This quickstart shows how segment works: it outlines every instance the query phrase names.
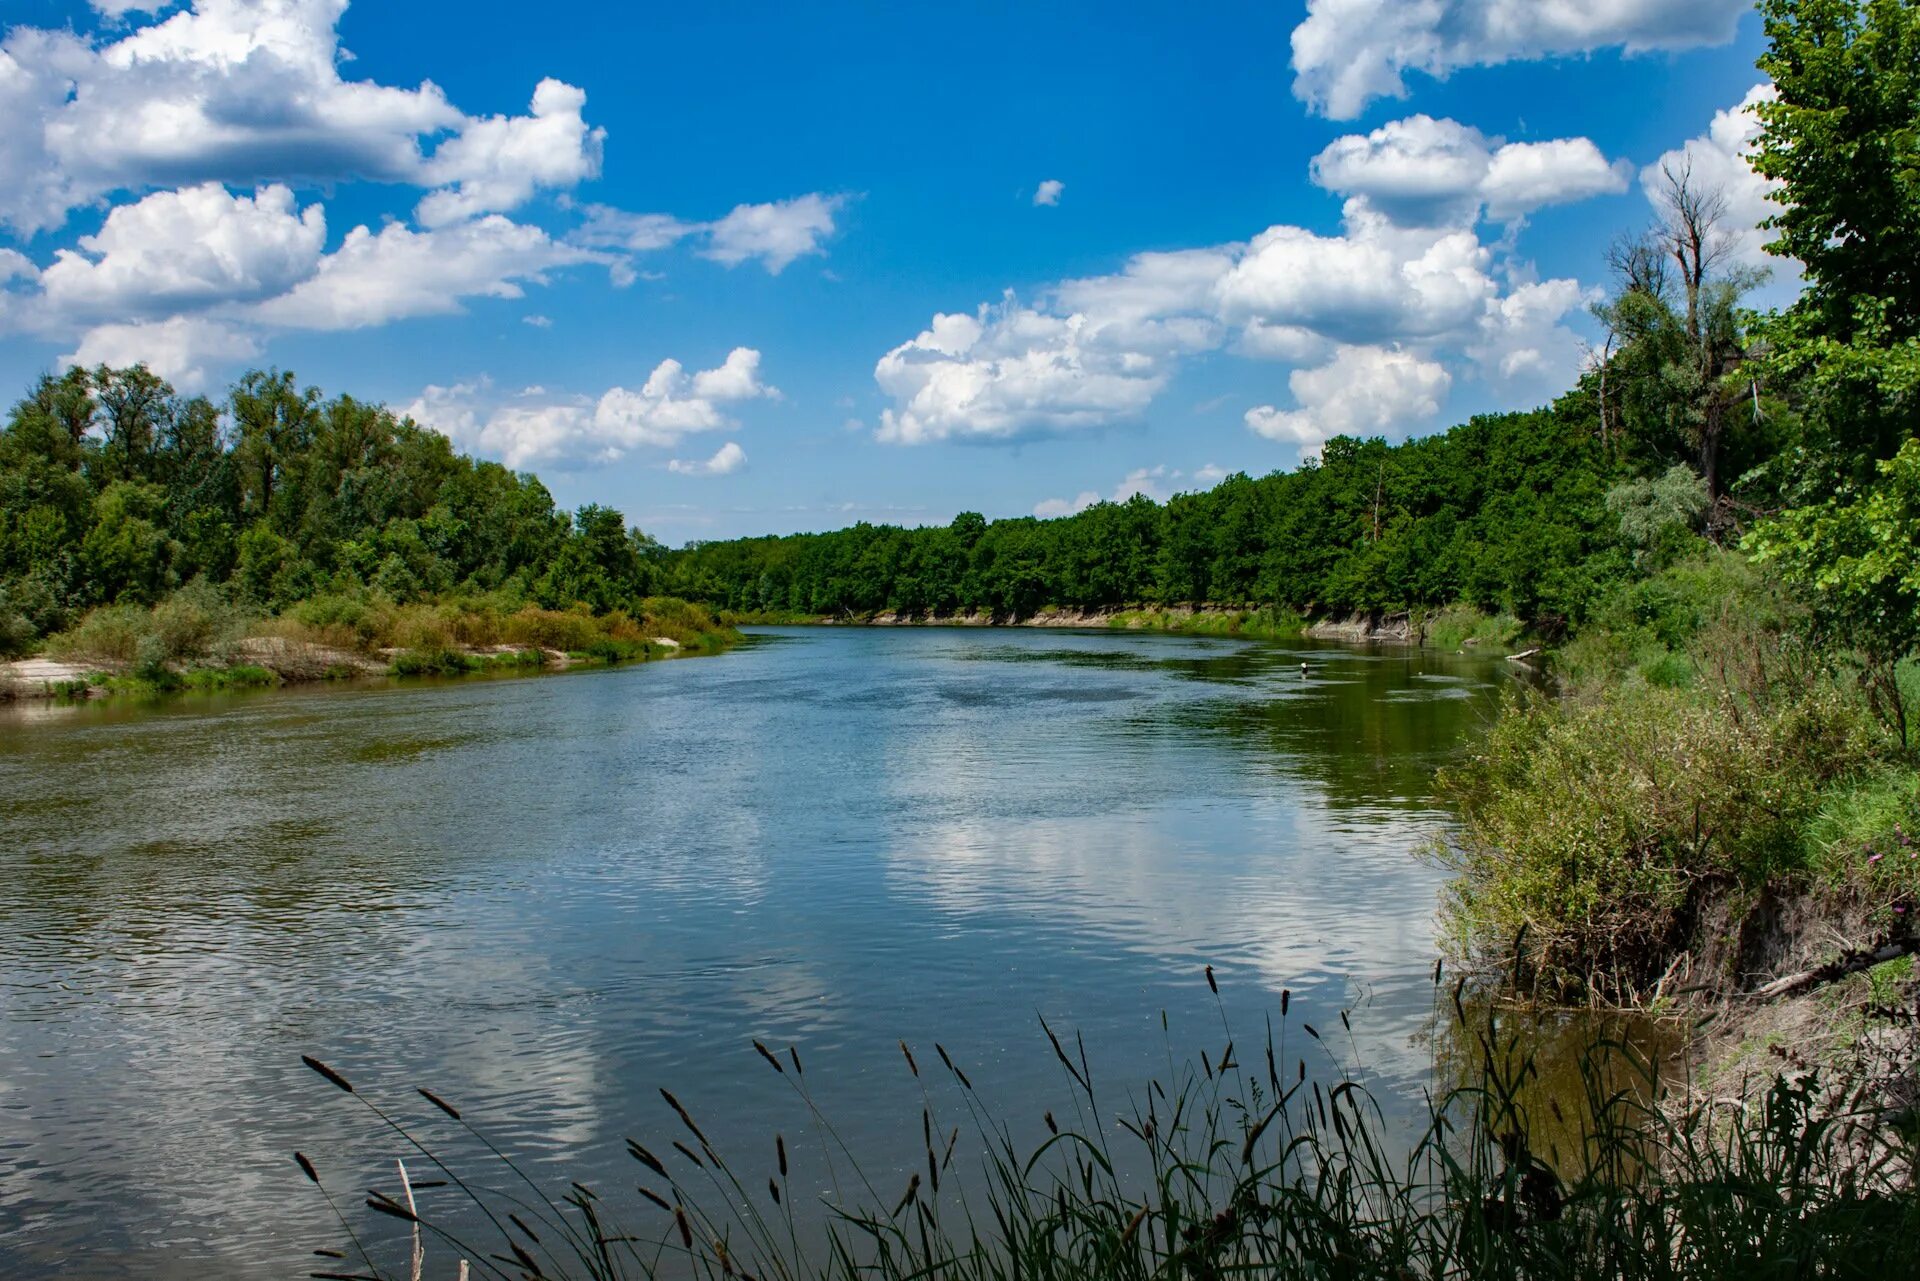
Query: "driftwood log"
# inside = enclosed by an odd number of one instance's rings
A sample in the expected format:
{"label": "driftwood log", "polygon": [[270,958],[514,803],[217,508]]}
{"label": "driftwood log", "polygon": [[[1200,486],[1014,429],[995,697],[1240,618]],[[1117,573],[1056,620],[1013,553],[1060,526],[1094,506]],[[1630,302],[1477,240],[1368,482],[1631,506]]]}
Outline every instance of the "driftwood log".
{"label": "driftwood log", "polygon": [[1852,951],[1825,965],[1778,978],[1748,994],[1749,999],[1768,1000],[1795,995],[1883,963],[1920,951],[1920,941],[1910,937],[1889,941],[1875,948]]}

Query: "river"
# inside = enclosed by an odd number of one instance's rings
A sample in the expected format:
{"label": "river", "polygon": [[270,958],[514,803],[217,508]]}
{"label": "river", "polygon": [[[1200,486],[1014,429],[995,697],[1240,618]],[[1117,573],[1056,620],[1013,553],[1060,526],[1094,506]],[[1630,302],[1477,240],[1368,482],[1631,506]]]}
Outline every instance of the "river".
{"label": "river", "polygon": [[719,1145],[759,1146],[795,1103],[749,1042],[796,1046],[824,1109],[882,1170],[918,1150],[921,1106],[896,1044],[943,1042],[988,1096],[1026,1125],[1065,1090],[1036,1018],[1082,1034],[1095,1069],[1122,1092],[1167,1061],[1162,1009],[1178,1054],[1223,1040],[1201,967],[1215,966],[1228,1018],[1252,1034],[1289,988],[1295,1013],[1330,1027],[1350,1008],[1356,1038],[1339,1046],[1390,1106],[1424,1082],[1438,871],[1414,856],[1437,825],[1431,774],[1489,714],[1509,676],[1495,659],[1133,633],[897,629],[763,629],[729,655],[556,676],[293,690],[0,712],[0,1275],[161,1279],[301,1277],[341,1233],[290,1157],[300,1147],[351,1191],[390,1167],[397,1141],[300,1064],[303,1053],[326,1059],[370,1095],[419,1116],[418,1084],[452,1099],[540,1177],[631,1187],[621,1135],[676,1134],[656,1087],[673,1087]]}

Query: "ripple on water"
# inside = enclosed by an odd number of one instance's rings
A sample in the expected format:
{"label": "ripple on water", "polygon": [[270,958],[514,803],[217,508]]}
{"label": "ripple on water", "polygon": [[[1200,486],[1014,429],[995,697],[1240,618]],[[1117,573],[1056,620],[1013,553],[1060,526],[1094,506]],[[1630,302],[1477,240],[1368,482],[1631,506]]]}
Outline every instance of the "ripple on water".
{"label": "ripple on water", "polygon": [[101,1278],[285,1277],[332,1236],[285,1154],[299,1146],[353,1187],[377,1178],[394,1153],[347,1101],[299,1065],[312,1052],[396,1102],[428,1084],[542,1169],[603,1183],[626,1177],[618,1137],[661,1130],[660,1084],[680,1091],[721,1145],[761,1145],[774,1125],[803,1130],[747,1038],[800,1046],[812,1084],[850,1142],[888,1162],[920,1116],[894,1042],[939,1039],[971,1066],[983,1095],[1025,1110],[1060,1087],[1034,1014],[1084,1032],[1098,1068],[1118,1084],[1154,1070],[1164,1007],[1178,1036],[1217,1039],[1218,1019],[1197,973],[1215,963],[1231,1015],[1256,1027],[1285,987],[1299,1015],[1330,1025],[1351,1004],[1375,1080],[1416,1085],[1426,1061],[1418,1042],[1437,873],[1409,856],[1434,823],[1427,781],[1504,679],[1496,664],[1425,657],[1431,673],[1360,651],[1145,634],[792,629],[719,659],[516,680],[377,689],[280,691],[223,704],[50,716],[0,738],[0,1275],[33,1275],[81,1255]]}

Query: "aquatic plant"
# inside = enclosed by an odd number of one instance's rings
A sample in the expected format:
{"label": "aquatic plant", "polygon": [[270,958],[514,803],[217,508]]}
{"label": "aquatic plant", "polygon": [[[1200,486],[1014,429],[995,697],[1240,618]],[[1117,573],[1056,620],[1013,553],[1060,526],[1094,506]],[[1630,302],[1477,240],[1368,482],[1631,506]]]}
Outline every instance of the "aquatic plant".
{"label": "aquatic plant", "polygon": [[[955,1055],[937,1042],[930,1057],[901,1042],[902,1065],[921,1088],[921,1115],[900,1120],[918,1133],[925,1163],[883,1174],[862,1167],[810,1093],[799,1052],[752,1041],[751,1050],[792,1089],[819,1147],[801,1154],[775,1131],[753,1161],[720,1150],[678,1096],[660,1091],[677,1138],[663,1151],[627,1140],[640,1179],[631,1198],[577,1183],[549,1191],[500,1150],[455,1103],[422,1086],[428,1123],[406,1122],[319,1059],[307,1066],[362,1107],[439,1177],[368,1193],[365,1216],[346,1214],[335,1181],[302,1152],[293,1159],[334,1208],[348,1248],[321,1250],[314,1278],[421,1277],[425,1241],[435,1242],[436,1275],[548,1278],[740,1277],[743,1281],[1116,1278],[1549,1278],[1886,1277],[1905,1270],[1920,1222],[1909,1133],[1857,1097],[1833,1104],[1814,1078],[1778,1079],[1751,1107],[1675,1106],[1646,1051],[1624,1041],[1592,1044],[1581,1065],[1583,1100],[1544,1099],[1567,1142],[1544,1147],[1537,1063],[1490,1020],[1470,1018],[1459,984],[1439,1003],[1468,1079],[1425,1100],[1423,1125],[1404,1140],[1322,1030],[1292,1018],[1283,992],[1277,1024],[1243,1047],[1221,1011],[1224,1048],[1198,1054],[1123,1097],[1096,1077],[1082,1041],[1039,1024],[1063,1077],[1063,1097],[1029,1144],[987,1106]],[[796,1205],[795,1187],[830,1186],[820,1205]]]}

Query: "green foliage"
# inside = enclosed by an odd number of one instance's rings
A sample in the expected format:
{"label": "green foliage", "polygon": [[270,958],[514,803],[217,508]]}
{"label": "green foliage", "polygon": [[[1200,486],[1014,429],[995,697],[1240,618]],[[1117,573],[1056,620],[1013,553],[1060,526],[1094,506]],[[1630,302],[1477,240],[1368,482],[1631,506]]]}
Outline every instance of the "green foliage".
{"label": "green foliage", "polygon": [[1200,606],[1230,610],[1272,608],[1290,614],[1371,611],[1466,602],[1486,611],[1553,623],[1581,618],[1599,589],[1632,568],[1603,497],[1625,474],[1595,438],[1583,394],[1543,411],[1479,417],[1446,433],[1391,446],[1382,440],[1333,439],[1317,463],[1259,479],[1233,475],[1209,491],[1179,495],[1163,506],[1141,497],[1053,520],[1018,518],[990,522],[966,512],[949,526],[911,529],[861,524],[838,532],[694,544],[661,560],[666,591],[743,614],[860,617],[888,611],[917,617],[972,613],[1022,619],[1048,606],[1079,610]]}
{"label": "green foliage", "polygon": [[1769,47],[1759,61],[1777,95],[1757,109],[1764,126],[1753,157],[1755,171],[1786,184],[1771,250],[1803,262],[1808,286],[1795,310],[1807,316],[1820,336],[1848,340],[1860,318],[1860,299],[1886,299],[1885,322],[1895,342],[1920,336],[1920,126],[1920,11],[1908,0],[1761,0]]}
{"label": "green foliage", "polygon": [[1689,933],[1708,896],[1804,883],[1811,869],[1802,835],[1822,804],[1822,790],[1875,765],[1879,743],[1857,703],[1829,681],[1781,682],[1757,695],[1722,688],[1707,692],[1616,685],[1594,699],[1565,702],[1539,700],[1511,707],[1467,760],[1441,774],[1441,787],[1459,813],[1460,829],[1436,853],[1455,874],[1445,909],[1456,952],[1481,958],[1524,937],[1524,977],[1555,998],[1584,997],[1631,1001],[1650,992],[1673,959],[1695,942]]}
{"label": "green foliage", "polygon": [[403,651],[394,657],[390,668],[396,676],[443,676],[464,674],[473,670],[478,666],[474,659],[459,651],[449,648],[437,647],[425,649],[411,649]]}
{"label": "green foliage", "polygon": [[445,437],[347,395],[327,399],[282,371],[255,371],[240,378],[223,405],[179,395],[142,365],[120,371],[104,367],[43,378],[0,427],[0,645],[10,654],[30,651],[45,637],[73,625],[93,605],[154,603],[196,577],[266,611],[288,610],[313,597],[378,599],[401,605],[483,593],[505,592],[516,609],[533,600],[552,609],[635,610],[658,589],[660,547],[609,509],[589,506],[569,519],[535,478],[456,454]]}
{"label": "green foliage", "polygon": [[1471,646],[1486,645],[1505,648],[1515,642],[1523,631],[1521,622],[1509,614],[1490,614],[1470,606],[1456,605],[1421,614],[1417,621],[1424,643],[1446,650],[1458,650]]}
{"label": "green foliage", "polygon": [[1885,909],[1900,907],[1908,914],[1920,909],[1920,778],[1909,769],[1885,768],[1847,780],[1845,785],[1827,789],[1803,833],[1806,855],[1826,884],[1854,888]]}
{"label": "green foliage", "polygon": [[1618,519],[1622,536],[1642,557],[1655,558],[1684,544],[1699,533],[1712,502],[1704,480],[1687,465],[1675,465],[1657,477],[1635,478],[1612,488],[1606,495],[1606,507]]}
{"label": "green foliage", "polygon": [[1586,627],[1556,654],[1557,670],[1581,686],[1636,680],[1671,688],[1692,683],[1698,669],[1724,664],[1729,650],[1774,652],[1787,642],[1798,617],[1775,583],[1760,574],[1741,553],[1704,548],[1648,576],[1615,583],[1597,603]]}
{"label": "green foliage", "polygon": [[1756,561],[1779,575],[1809,603],[1816,627],[1829,642],[1861,654],[1881,713],[1907,738],[1906,701],[1895,676],[1898,662],[1920,651],[1920,439],[1909,440],[1895,457],[1880,464],[1880,481],[1865,492],[1849,490],[1823,504],[1790,510],[1757,528],[1749,537]]}

